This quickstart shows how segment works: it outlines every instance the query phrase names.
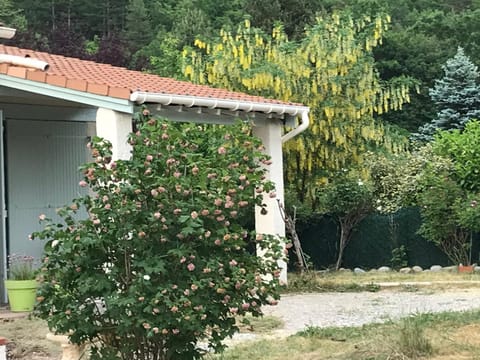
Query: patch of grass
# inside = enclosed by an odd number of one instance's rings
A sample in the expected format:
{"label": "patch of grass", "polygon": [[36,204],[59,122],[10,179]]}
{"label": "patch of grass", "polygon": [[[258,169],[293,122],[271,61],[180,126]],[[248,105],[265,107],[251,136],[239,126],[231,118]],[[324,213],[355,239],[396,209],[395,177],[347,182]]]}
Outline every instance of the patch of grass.
{"label": "patch of grass", "polygon": [[272,316],[255,317],[248,315],[240,318],[236,321],[241,333],[242,332],[254,332],[257,334],[268,333],[276,329],[283,327],[284,323],[279,317]]}
{"label": "patch of grass", "polygon": [[480,359],[480,311],[450,312],[434,314],[423,314],[407,318],[396,322],[390,321],[383,324],[372,324],[359,327],[338,327],[322,328],[309,326],[295,335],[282,339],[266,339],[254,342],[246,342],[228,350],[224,353],[207,357],[210,360],[290,360],[298,359],[305,360],[393,360],[433,359],[438,360]]}
{"label": "patch of grass", "polygon": [[338,281],[333,277],[319,275],[315,272],[307,272],[303,274],[289,275],[288,285],[284,290],[284,292],[289,293],[323,292],[359,292],[366,291],[375,292],[380,290],[380,286],[373,282],[365,283],[361,283],[355,279],[350,279],[350,281]]}
{"label": "patch of grass", "polygon": [[401,323],[399,331],[399,337],[397,341],[398,350],[399,354],[407,357],[408,358],[417,358],[421,356],[431,355],[433,352],[433,348],[430,340],[425,335],[425,323],[421,321],[421,318],[410,317],[403,320]]}
{"label": "patch of grass", "polygon": [[479,286],[480,280],[480,273],[475,273],[467,274],[448,271],[434,272],[426,272],[405,274],[396,272],[369,272],[357,274],[352,272],[329,272],[321,273],[313,271],[309,271],[302,274],[289,274],[289,282],[284,292],[289,293],[322,292],[350,292],[373,291],[379,291],[381,287],[378,283],[400,283],[397,287],[405,291],[418,291],[422,284],[428,285],[429,289],[439,290],[450,288],[467,288],[473,286]]}

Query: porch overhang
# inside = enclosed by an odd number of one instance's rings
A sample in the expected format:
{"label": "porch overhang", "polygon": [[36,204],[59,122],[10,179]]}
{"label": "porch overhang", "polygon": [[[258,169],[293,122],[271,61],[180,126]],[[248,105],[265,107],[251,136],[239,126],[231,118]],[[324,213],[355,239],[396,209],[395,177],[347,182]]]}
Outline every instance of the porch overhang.
{"label": "porch overhang", "polygon": [[282,143],[292,138],[308,128],[309,124],[309,108],[304,106],[297,105],[269,103],[227,99],[223,99],[194,96],[144,92],[136,91],[131,94],[130,99],[138,105],[146,104],[152,112],[174,121],[191,121],[205,123],[233,123],[238,118],[252,121],[255,125],[264,126],[273,119],[281,120],[282,124],[292,129],[281,137]]}
{"label": "porch overhang", "polygon": [[23,91],[28,93],[50,97],[98,108],[103,108],[129,114],[134,114],[134,104],[129,100],[94,94],[89,92],[74,90],[69,88],[51,85],[46,83],[28,80],[11,76],[0,74],[0,86]]}

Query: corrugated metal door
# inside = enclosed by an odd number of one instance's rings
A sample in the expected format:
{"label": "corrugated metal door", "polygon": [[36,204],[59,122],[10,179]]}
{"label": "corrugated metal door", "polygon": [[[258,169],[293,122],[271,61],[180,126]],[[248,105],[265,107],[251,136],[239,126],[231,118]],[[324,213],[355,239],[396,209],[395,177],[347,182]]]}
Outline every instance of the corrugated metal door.
{"label": "corrugated metal door", "polygon": [[74,198],[78,196],[80,190],[78,183],[81,177],[78,167],[89,160],[86,144],[88,140],[88,124],[83,122],[39,121],[12,120],[6,119],[6,185],[8,216],[7,221],[7,231],[9,254],[26,254],[40,258],[44,243],[40,240],[28,241],[28,235],[40,228],[38,216],[42,214],[55,218],[55,209],[67,204]]}

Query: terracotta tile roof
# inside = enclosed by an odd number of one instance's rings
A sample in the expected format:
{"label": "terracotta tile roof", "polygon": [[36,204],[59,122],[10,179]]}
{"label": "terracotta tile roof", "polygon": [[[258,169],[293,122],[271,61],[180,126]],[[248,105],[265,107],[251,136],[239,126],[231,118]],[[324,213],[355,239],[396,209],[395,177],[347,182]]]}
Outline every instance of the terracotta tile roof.
{"label": "terracotta tile roof", "polygon": [[2,74],[80,91],[123,99],[129,99],[131,93],[137,91],[174,95],[186,95],[198,97],[228,100],[236,100],[260,103],[291,105],[302,105],[293,103],[285,102],[207,86],[197,85],[188,82],[171,79],[105,64],[25,49],[2,45],[0,43],[0,54],[12,55],[46,61],[49,65],[47,72],[5,63],[0,64],[0,74]]}

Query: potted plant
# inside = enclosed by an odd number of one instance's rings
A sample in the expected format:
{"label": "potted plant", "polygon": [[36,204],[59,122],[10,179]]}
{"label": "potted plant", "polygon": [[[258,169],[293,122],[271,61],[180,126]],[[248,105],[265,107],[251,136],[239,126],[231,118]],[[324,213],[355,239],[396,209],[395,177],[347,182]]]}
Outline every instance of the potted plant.
{"label": "potted plant", "polygon": [[5,286],[7,293],[11,312],[25,312],[32,311],[35,301],[37,285],[36,276],[35,261],[33,256],[12,254],[8,256],[8,265],[7,280],[5,280]]}

